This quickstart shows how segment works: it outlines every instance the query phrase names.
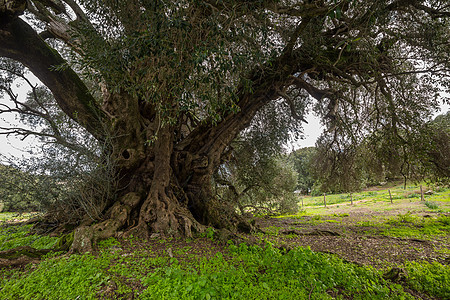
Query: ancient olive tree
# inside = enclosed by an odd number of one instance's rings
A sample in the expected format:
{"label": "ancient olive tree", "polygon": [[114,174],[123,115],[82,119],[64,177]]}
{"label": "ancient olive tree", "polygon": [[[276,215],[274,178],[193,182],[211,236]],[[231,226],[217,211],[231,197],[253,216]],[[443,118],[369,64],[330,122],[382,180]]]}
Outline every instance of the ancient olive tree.
{"label": "ancient olive tree", "polygon": [[[314,108],[328,126],[330,135],[340,130],[352,138],[378,127],[389,127],[393,133],[403,125],[428,116],[437,103],[436,95],[448,86],[450,44],[449,9],[447,0],[428,1],[410,0],[329,1],[321,0],[296,1],[284,0],[249,1],[183,0],[178,1],[10,0],[0,0],[0,54],[2,58],[3,90],[7,91],[15,76],[22,76],[13,60],[33,73],[51,92],[59,108],[98,141],[109,145],[100,154],[114,162],[118,190],[104,206],[102,219],[95,222],[84,220],[76,230],[73,250],[89,249],[93,241],[107,237],[122,229],[144,236],[151,234],[188,235],[206,225],[232,229],[251,230],[250,226],[235,211],[213,196],[211,189],[212,176],[220,164],[230,156],[232,141],[249,126],[258,114],[268,113],[264,108],[273,103],[271,114],[288,116],[297,129],[306,108]],[[2,112],[15,111],[48,117],[44,107],[34,110],[6,91],[16,106],[2,106]],[[339,138],[331,138],[330,144],[340,144]]]}

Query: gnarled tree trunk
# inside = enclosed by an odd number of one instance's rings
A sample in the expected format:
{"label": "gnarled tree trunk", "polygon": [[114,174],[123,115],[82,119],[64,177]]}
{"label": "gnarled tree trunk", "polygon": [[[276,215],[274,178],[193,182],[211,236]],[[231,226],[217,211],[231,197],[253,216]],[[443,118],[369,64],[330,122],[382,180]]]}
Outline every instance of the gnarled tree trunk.
{"label": "gnarled tree trunk", "polygon": [[[193,232],[202,231],[205,226],[250,231],[251,227],[233,208],[215,198],[211,191],[212,174],[222,162],[232,140],[249,125],[256,113],[267,103],[280,97],[280,92],[293,83],[293,75],[300,70],[312,69],[312,60],[294,60],[293,47],[288,45],[282,55],[267,62],[267,66],[256,66],[243,81],[242,86],[236,86],[239,112],[220,111],[221,120],[217,123],[207,117],[194,127],[187,114],[177,107],[179,103],[169,97],[175,97],[169,87],[165,87],[167,96],[162,93],[159,105],[129,94],[123,89],[102,82],[103,96],[95,98],[75,72],[69,66],[55,70],[55,66],[66,65],[66,61],[41,38],[49,34],[72,46],[76,39],[68,39],[69,32],[55,33],[53,29],[40,36],[28,23],[16,17],[25,10],[26,1],[9,0],[0,5],[0,55],[21,62],[51,90],[59,107],[100,141],[110,140],[110,148],[107,152],[115,166],[118,189],[116,200],[111,200],[102,211],[104,218],[95,224],[87,218],[75,231],[72,251],[90,251],[98,240],[113,236],[121,230],[147,238],[153,235],[174,235],[191,236]],[[73,2],[67,2],[75,11],[78,22],[83,22],[84,26],[91,26],[86,16],[73,6]],[[161,115],[163,106],[174,121],[167,123]],[[315,88],[314,94],[321,99],[326,93]],[[246,82],[252,82],[251,92],[246,86]],[[11,10],[13,3],[17,9]],[[74,49],[79,53],[83,49]],[[187,55],[186,60],[193,59]],[[52,23],[58,21],[54,17]],[[305,81],[303,85],[309,86]]]}
{"label": "gnarled tree trunk", "polygon": [[145,238],[160,236],[181,236],[190,237],[197,232],[202,232],[206,226],[212,226],[218,228],[225,228],[232,231],[242,230],[247,231],[251,230],[251,226],[233,208],[215,198],[211,192],[211,179],[216,166],[211,161],[219,161],[213,156],[221,156],[219,152],[209,156],[202,156],[185,150],[181,151],[174,149],[174,131],[170,125],[159,130],[158,137],[153,145],[149,145],[143,148],[144,153],[139,154],[139,142],[134,147],[129,144],[127,148],[113,153],[121,155],[117,161],[117,167],[119,182],[119,194],[117,200],[108,204],[105,210],[105,219],[96,224],[84,223],[75,230],[74,240],[71,251],[77,252],[92,251],[97,241],[113,236],[119,231],[124,231],[128,234]]}
{"label": "gnarled tree trunk", "polygon": [[[231,206],[216,199],[211,190],[212,176],[219,165],[228,145],[241,129],[247,125],[251,117],[229,118],[216,127],[181,134],[177,131],[184,123],[161,126],[161,121],[152,109],[149,113],[145,105],[135,105],[140,102],[124,93],[109,96],[111,100],[105,108],[112,121],[110,126],[111,152],[116,168],[118,181],[118,195],[117,200],[107,204],[104,213],[105,219],[94,225],[89,222],[84,223],[76,229],[71,251],[91,251],[97,241],[113,236],[120,230],[144,238],[159,236],[182,236],[191,237],[194,233],[203,231],[206,226],[225,228],[233,232],[252,230],[252,226]],[[247,109],[256,113],[258,107],[250,105]],[[154,137],[152,142],[148,142],[149,137]]]}

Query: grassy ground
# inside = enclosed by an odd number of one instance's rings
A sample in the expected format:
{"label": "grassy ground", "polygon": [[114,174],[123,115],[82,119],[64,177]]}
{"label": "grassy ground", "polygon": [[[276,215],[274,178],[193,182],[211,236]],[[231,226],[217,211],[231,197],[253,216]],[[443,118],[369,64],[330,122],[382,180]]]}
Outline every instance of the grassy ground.
{"label": "grassy ground", "polygon": [[[401,185],[385,189],[379,187],[375,187],[369,190],[358,193],[346,194],[326,195],[326,203],[328,208],[334,208],[345,205],[351,205],[351,200],[353,200],[354,207],[346,208],[347,212],[358,210],[361,206],[357,205],[363,203],[363,206],[369,210],[386,212],[389,211],[394,211],[398,212],[399,209],[409,211],[414,210],[423,211],[424,205],[438,212],[450,212],[450,189],[442,188],[437,188],[433,189],[423,185],[422,189],[424,193],[424,201],[421,201],[421,196],[420,185],[408,185],[405,190]],[[303,197],[303,208],[312,214],[318,214],[329,213],[329,211],[324,209],[324,196],[318,196],[316,197]],[[390,198],[389,191],[392,193]],[[390,200],[392,196],[392,205]]]}
{"label": "grassy ground", "polygon": [[[437,205],[430,205],[421,200],[416,187],[410,187],[405,191],[397,187],[391,189],[394,204],[390,203],[388,191],[379,189],[353,195],[354,205],[349,205],[347,195],[327,196],[327,208],[321,207],[320,201],[323,197],[305,198],[303,210],[297,214],[275,218],[258,218],[257,222],[265,232],[252,235],[242,235],[253,247],[246,244],[220,243],[212,229],[197,239],[155,239],[144,241],[132,237],[125,239],[110,239],[102,242],[96,254],[70,255],[63,253],[53,253],[41,260],[19,267],[7,267],[0,269],[0,299],[450,299],[449,235],[450,229],[450,190],[442,189],[424,199]],[[15,216],[0,214],[4,224],[0,229],[0,251],[23,245],[29,245],[41,249],[51,247],[57,239],[28,234],[30,226],[6,225],[6,220]]]}

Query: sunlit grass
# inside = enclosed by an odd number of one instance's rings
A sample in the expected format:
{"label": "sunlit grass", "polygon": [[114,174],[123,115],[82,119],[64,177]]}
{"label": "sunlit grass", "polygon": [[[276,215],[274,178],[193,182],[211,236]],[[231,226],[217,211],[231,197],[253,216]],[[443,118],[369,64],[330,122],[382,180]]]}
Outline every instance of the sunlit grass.
{"label": "sunlit grass", "polygon": [[5,222],[7,221],[11,222],[18,221],[22,221],[26,219],[28,219],[37,215],[39,214],[37,213],[28,213],[8,212],[0,212],[0,224],[1,226],[1,222]]}
{"label": "sunlit grass", "polygon": [[[333,255],[313,252],[308,248],[299,247],[288,252],[274,248],[269,242],[263,247],[231,244],[220,252],[201,254],[194,253],[188,254],[185,260],[170,256],[165,253],[156,254],[151,247],[130,253],[124,253],[115,240],[111,239],[102,245],[100,254],[96,256],[90,254],[54,257],[49,257],[36,266],[20,274],[7,271],[0,271],[0,299],[112,299],[123,298],[148,299],[330,299],[329,292],[337,293],[346,298],[375,299],[413,299],[399,285],[385,280],[381,271],[369,266],[360,266],[346,262]],[[173,249],[173,253],[185,253],[186,247]],[[108,294],[109,287],[114,287],[114,294]]]}
{"label": "sunlit grass", "polygon": [[[450,188],[439,188],[431,194],[424,194],[424,201],[421,201],[420,189],[420,185],[409,185],[404,191],[403,186],[399,185],[394,187],[372,191],[365,191],[357,193],[334,194],[326,195],[326,203],[327,207],[325,209],[324,195],[314,197],[306,196],[301,196],[298,207],[302,209],[301,215],[305,215],[328,214],[339,207],[351,211],[361,207],[366,207],[376,211],[388,211],[395,210],[400,208],[410,206],[411,210],[424,211],[429,211],[450,212]],[[435,203],[438,207],[431,208],[425,203]],[[423,185],[424,192],[429,189],[427,186]],[[351,204],[351,198],[353,201],[353,207]],[[291,217],[296,215],[289,215]]]}
{"label": "sunlit grass", "polygon": [[31,234],[30,231],[32,225],[13,225],[15,226],[0,227],[0,251],[7,250],[22,246],[29,246],[38,249],[48,249],[53,247],[57,242],[59,238],[43,235]]}

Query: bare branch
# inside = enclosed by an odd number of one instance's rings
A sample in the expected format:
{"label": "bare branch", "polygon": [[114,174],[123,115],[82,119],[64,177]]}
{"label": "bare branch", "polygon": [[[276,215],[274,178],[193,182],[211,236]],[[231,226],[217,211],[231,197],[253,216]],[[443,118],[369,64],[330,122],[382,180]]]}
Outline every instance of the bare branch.
{"label": "bare branch", "polygon": [[297,120],[304,121],[302,122],[309,123],[302,117],[304,116],[299,116],[296,111],[294,102],[291,97],[284,92],[285,91],[277,90],[278,94],[286,100],[290,108],[291,113],[293,118]]}
{"label": "bare branch", "polygon": [[319,89],[308,83],[304,80],[298,77],[294,76],[290,76],[290,78],[293,84],[294,84],[299,88],[301,88],[307,91],[311,96],[320,101],[325,98],[328,98],[331,94],[332,96],[332,91],[330,90],[323,90]]}

